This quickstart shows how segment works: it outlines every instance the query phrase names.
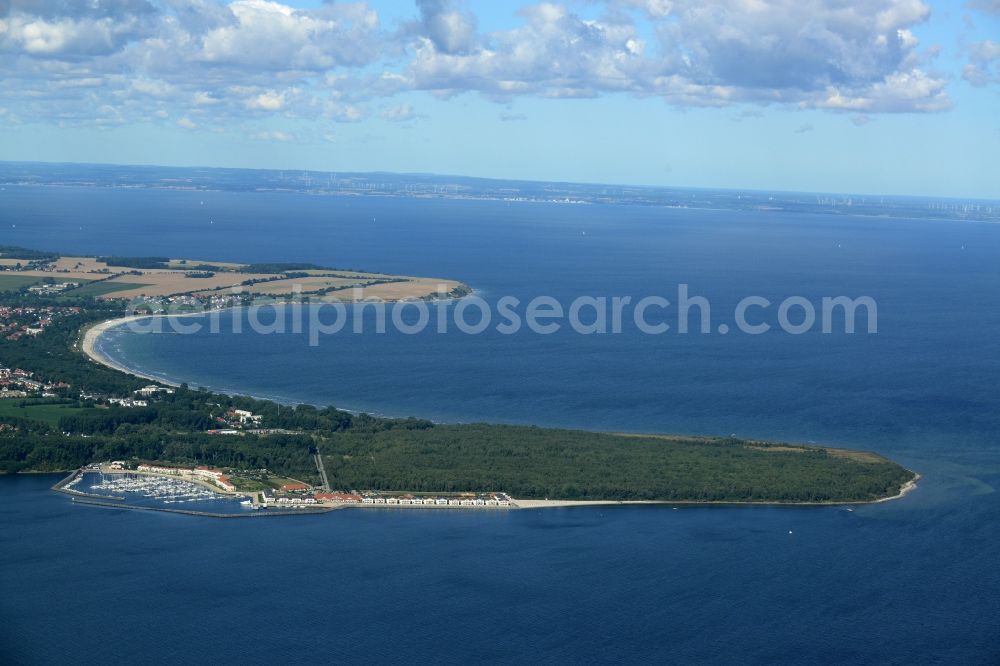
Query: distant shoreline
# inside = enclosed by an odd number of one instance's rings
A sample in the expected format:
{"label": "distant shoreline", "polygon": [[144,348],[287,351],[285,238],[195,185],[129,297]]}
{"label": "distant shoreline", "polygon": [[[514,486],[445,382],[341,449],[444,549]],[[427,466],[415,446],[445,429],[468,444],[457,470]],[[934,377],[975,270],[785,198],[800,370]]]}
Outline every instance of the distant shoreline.
{"label": "distant shoreline", "polygon": [[[472,201],[498,201],[506,203],[532,203],[614,205],[644,205],[672,208],[681,202],[688,209],[753,211],[758,206],[773,204],[771,197],[812,202],[817,197],[832,198],[834,202],[818,207],[818,212],[865,217],[879,217],[885,213],[857,214],[851,210],[864,203],[892,209],[928,199],[994,205],[1000,201],[997,196],[888,192],[793,190],[732,185],[724,187],[667,186],[657,183],[612,183],[502,178],[494,176],[472,176],[456,174],[417,174],[386,171],[340,171],[336,183],[330,183],[331,172],[303,170],[317,186],[298,187],[289,181],[275,179],[276,169],[227,168],[198,165],[173,166],[75,162],[55,163],[40,161],[0,160],[0,185],[15,187],[113,188],[174,191],[188,193],[234,191],[219,184],[182,185],[151,174],[151,169],[161,169],[176,177],[193,171],[214,173],[237,172],[247,178],[245,189],[234,190],[242,193],[295,194],[352,198],[382,198]],[[708,198],[721,196],[731,203],[732,195],[742,195],[748,202],[740,207],[705,207],[688,205],[692,193]],[[139,177],[127,183],[95,177],[93,170],[113,166],[117,172],[128,171]],[[968,221],[968,216],[941,214],[911,218]],[[390,190],[359,187],[359,184],[383,183],[387,177],[393,181]],[[47,173],[55,166],[80,170],[55,176]],[[982,221],[995,222],[999,220],[992,214]],[[343,184],[340,180],[351,180],[354,184]],[[469,187],[449,189],[461,184]]]}

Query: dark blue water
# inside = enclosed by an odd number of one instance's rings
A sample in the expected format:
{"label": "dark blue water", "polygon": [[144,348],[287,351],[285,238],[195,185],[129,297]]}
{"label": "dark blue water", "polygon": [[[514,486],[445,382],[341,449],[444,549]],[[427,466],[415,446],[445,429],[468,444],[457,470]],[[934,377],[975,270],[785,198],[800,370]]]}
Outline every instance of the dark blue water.
{"label": "dark blue water", "polygon": [[971,223],[636,208],[207,193],[7,188],[0,211],[0,242],[86,253],[152,254],[239,261],[297,260],[465,280],[487,299],[550,295],[568,304],[575,296],[675,296],[678,282],[712,301],[713,325],[732,322],[732,307],[743,296],[872,296],[878,303],[879,334],[642,335],[629,327],[620,335],[452,334],[329,335],[316,347],[295,335],[112,335],[105,349],[127,364],[191,383],[275,398],[454,421],[491,420],[618,430],[728,434],[831,443],[884,452],[924,475],[919,489],[901,501],[855,509],[588,509],[494,514],[344,511],[325,516],[253,521],[215,521],[77,507],[46,491],[50,478],[1,479],[5,548],[0,551],[0,635],[5,652],[27,662],[91,656],[80,644],[115,638],[116,657],[261,661],[287,658],[392,661],[626,661],[814,663],[992,663],[1000,659],[998,546],[1000,542],[1000,393],[995,389],[1000,362],[1000,227]]}

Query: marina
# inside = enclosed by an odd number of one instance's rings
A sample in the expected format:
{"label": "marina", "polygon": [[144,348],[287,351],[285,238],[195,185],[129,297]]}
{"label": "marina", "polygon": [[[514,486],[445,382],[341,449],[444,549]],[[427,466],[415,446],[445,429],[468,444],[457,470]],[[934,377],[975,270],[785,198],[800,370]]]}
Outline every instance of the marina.
{"label": "marina", "polygon": [[184,503],[229,500],[216,493],[184,480],[146,475],[118,474],[101,474],[99,482],[89,485],[88,490],[92,494],[124,495],[128,493],[137,494],[144,498],[158,500],[166,504],[180,504]]}
{"label": "marina", "polygon": [[73,473],[56,484],[53,489],[73,497],[74,502],[110,505],[120,508],[135,508],[165,510],[175,510],[196,515],[251,515],[241,496],[218,492],[206,484],[165,475],[144,473],[122,470],[110,470],[99,465],[89,465]]}
{"label": "marina", "polygon": [[416,496],[412,495],[386,496],[380,494],[316,493],[308,486],[276,496],[273,491],[255,492],[248,495],[224,490],[211,480],[220,472],[213,470],[141,465],[135,470],[124,469],[118,462],[103,464],[92,464],[75,471],[52,486],[53,490],[71,496],[74,504],[100,507],[168,512],[208,517],[235,517],[305,515],[347,508],[410,508],[493,509],[518,508],[513,500],[503,492],[480,496],[469,494],[460,497]]}

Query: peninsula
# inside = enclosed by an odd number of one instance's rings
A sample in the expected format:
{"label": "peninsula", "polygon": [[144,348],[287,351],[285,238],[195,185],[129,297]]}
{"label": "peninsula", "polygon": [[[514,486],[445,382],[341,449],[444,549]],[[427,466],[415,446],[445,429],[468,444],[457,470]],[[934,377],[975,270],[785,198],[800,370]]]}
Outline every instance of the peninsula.
{"label": "peninsula", "polygon": [[71,470],[114,460],[122,471],[207,468],[262,506],[332,503],[378,506],[543,506],[625,502],[804,504],[872,502],[897,497],[913,487],[916,475],[890,460],[870,452],[719,437],[631,435],[491,424],[448,425],[415,418],[385,418],[308,405],[295,406],[154,382],[115,367],[97,353],[94,344],[109,322],[124,317],[238,306],[264,299],[405,299],[459,297],[470,291],[462,282],[296,264],[241,264],[148,257],[74,257],[0,246],[0,472]]}

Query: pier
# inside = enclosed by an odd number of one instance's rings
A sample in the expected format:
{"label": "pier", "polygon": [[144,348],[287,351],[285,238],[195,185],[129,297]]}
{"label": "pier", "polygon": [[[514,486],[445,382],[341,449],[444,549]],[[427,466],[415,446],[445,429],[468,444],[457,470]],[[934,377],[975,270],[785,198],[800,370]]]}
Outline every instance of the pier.
{"label": "pier", "polygon": [[74,502],[78,498],[92,498],[100,500],[109,500],[123,502],[127,499],[123,496],[115,496],[101,495],[94,493],[89,493],[77,490],[72,487],[82,479],[84,474],[88,472],[100,472],[100,468],[89,466],[78,469],[56,483],[51,489],[57,492],[69,495],[74,498]]}

